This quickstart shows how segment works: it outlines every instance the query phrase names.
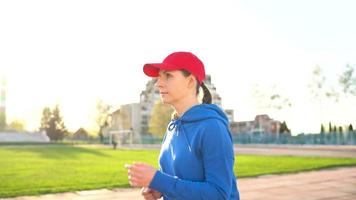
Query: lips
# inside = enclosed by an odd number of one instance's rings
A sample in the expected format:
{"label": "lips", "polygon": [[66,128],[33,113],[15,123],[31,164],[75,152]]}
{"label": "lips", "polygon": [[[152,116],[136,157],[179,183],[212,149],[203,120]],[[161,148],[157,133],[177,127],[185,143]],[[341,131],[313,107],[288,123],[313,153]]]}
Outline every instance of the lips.
{"label": "lips", "polygon": [[160,92],[161,95],[168,94],[168,92]]}

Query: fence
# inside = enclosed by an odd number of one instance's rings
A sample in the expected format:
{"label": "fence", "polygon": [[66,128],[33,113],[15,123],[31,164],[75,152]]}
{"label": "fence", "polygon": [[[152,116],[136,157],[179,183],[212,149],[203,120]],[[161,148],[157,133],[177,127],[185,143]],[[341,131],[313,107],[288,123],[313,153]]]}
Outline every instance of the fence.
{"label": "fence", "polygon": [[[312,144],[319,145],[356,145],[356,132],[340,133],[335,133],[313,134],[306,134],[302,133],[295,136],[284,134],[278,134],[280,135],[265,133],[260,133],[256,134],[246,133],[232,134],[233,143],[238,144],[307,144],[314,145]],[[133,144],[162,144],[162,139],[158,137],[151,135],[141,135],[140,138],[133,141]],[[120,144],[130,144],[130,140],[125,140]],[[106,144],[110,144],[109,139],[105,138],[104,140]]]}
{"label": "fence", "polygon": [[352,132],[343,133],[339,133],[331,132],[333,133],[306,134],[302,133],[295,136],[288,135],[284,134],[276,135],[266,133],[258,134],[241,133],[232,136],[234,143],[241,144],[309,144],[314,145],[312,144],[319,145],[356,145],[356,131]]}
{"label": "fence", "polygon": [[[232,134],[233,143],[238,144],[296,144],[319,145],[356,145],[356,131],[344,133],[331,132],[333,133],[306,134],[302,133],[295,136],[284,134],[274,135],[276,134],[262,133],[246,133]],[[101,137],[92,137],[84,139],[70,139],[68,138],[62,141],[57,141],[57,143],[89,144],[106,144],[113,145],[115,140],[118,145],[133,144],[161,144],[163,139],[156,136],[146,134],[142,134],[138,137],[132,137],[126,133],[122,137],[118,132],[116,139],[110,138],[110,136],[99,138]],[[0,143],[9,143],[9,141],[1,141],[0,139]],[[31,143],[31,140],[26,141]]]}

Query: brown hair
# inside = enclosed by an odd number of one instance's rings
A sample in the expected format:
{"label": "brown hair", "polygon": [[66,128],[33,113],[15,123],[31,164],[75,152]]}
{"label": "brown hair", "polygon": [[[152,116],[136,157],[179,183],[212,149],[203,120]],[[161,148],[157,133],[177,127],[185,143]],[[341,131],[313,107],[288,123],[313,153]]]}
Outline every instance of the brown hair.
{"label": "brown hair", "polygon": [[[197,94],[198,96],[200,87],[202,88],[204,96],[203,94],[202,104],[211,104],[212,102],[212,98],[211,94],[209,90],[203,82],[201,83],[203,84],[199,84],[199,83],[196,79],[196,96]],[[175,110],[171,115],[171,119],[174,120],[178,119],[179,117]],[[191,73],[183,69],[184,70],[179,70],[182,72],[183,76],[187,77],[192,74]]]}
{"label": "brown hair", "polygon": [[[212,98],[211,94],[209,90],[204,83],[200,84],[198,83],[200,82],[196,81],[196,86],[197,84],[196,91],[196,95],[200,94],[199,93],[199,88],[201,87],[203,91],[203,96],[202,103],[205,104],[211,104],[212,102]],[[187,77],[192,74],[186,70],[180,70],[186,78]]]}

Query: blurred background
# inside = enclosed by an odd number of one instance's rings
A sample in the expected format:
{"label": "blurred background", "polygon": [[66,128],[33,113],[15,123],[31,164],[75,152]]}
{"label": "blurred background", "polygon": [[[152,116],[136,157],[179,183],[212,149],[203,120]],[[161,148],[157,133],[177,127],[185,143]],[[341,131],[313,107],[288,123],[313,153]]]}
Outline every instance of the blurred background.
{"label": "blurred background", "polygon": [[139,161],[158,167],[159,150],[163,135],[171,118],[172,108],[161,103],[159,94],[154,86],[155,80],[145,76],[142,69],[145,63],[160,62],[169,54],[175,51],[191,51],[204,62],[207,76],[205,82],[213,96],[213,102],[222,108],[228,117],[235,153],[234,172],[238,179],[242,199],[355,199],[356,171],[356,62],[356,2],[352,0],[304,0],[294,1],[272,0],[222,0],[218,1],[202,0],[133,0],[127,1],[65,0],[57,1],[41,0],[25,1],[0,1],[0,198],[14,197],[18,199],[140,199],[140,192],[136,189],[122,189],[129,187],[125,164]]}
{"label": "blurred background", "polygon": [[133,143],[162,137],[169,118],[153,116],[171,113],[170,108],[153,107],[160,99],[153,86],[152,80],[142,73],[143,64],[149,62],[160,62],[172,51],[192,51],[204,62],[208,76],[206,81],[214,96],[214,102],[222,107],[230,117],[230,128],[237,142],[287,143],[354,144],[356,139],[353,131],[356,121],[356,75],[354,71],[356,64],[356,28],[353,24],[355,17],[355,1],[336,1],[281,1],[277,0],[265,1],[252,0],[228,1],[166,1],[162,0],[144,1],[127,1],[5,1],[0,3],[0,55],[1,101],[0,128],[3,132],[35,133],[44,131],[53,140],[71,139],[78,132],[83,132],[83,138],[101,138],[116,135],[125,143],[123,135],[133,133]]}

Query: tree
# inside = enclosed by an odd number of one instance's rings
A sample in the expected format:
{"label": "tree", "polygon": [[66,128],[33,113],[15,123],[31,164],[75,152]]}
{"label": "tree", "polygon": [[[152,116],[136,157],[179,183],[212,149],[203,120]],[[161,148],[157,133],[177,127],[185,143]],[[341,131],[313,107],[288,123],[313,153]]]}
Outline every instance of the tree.
{"label": "tree", "polygon": [[55,141],[62,140],[68,133],[68,132],[64,124],[64,122],[60,113],[60,110],[58,105],[56,105],[54,109],[51,111],[49,107],[45,107],[43,110],[42,115],[40,130],[46,132],[51,141]]}
{"label": "tree", "polygon": [[280,130],[280,133],[291,133],[291,131],[288,127],[285,121],[282,122],[279,132]]}
{"label": "tree", "polygon": [[311,82],[308,86],[310,90],[313,100],[317,101],[319,103],[321,102],[324,96],[325,88],[326,77],[323,74],[323,72],[320,66],[318,64],[314,69],[312,73],[312,78]]}
{"label": "tree", "polygon": [[308,85],[314,101],[321,103],[326,99],[332,99],[336,102],[340,101],[339,100],[339,94],[337,90],[332,84],[331,86],[329,80],[328,82],[321,67],[317,65],[314,69],[312,73],[312,79],[310,84]]}
{"label": "tree", "polygon": [[341,133],[343,133],[343,129],[342,126],[339,126],[338,128],[338,132]]}
{"label": "tree", "polygon": [[6,81],[5,77],[0,77],[0,131],[2,131],[6,129],[7,128],[6,117],[6,110],[5,106],[6,98]]}
{"label": "tree", "polygon": [[[256,102],[256,105],[262,109],[274,110],[281,114],[281,110],[282,112],[283,110],[285,114],[287,114],[286,109],[292,107],[292,103],[290,99],[283,94],[282,93],[281,89],[274,85],[270,88],[264,88],[260,85],[254,85],[252,90],[252,94],[253,98]],[[282,123],[280,128],[279,126],[277,132],[277,136],[279,139],[279,134],[285,132],[290,133],[290,131],[286,125],[287,124],[285,124],[284,128]],[[284,119],[286,118],[284,117],[280,117]],[[285,116],[287,115],[282,115]]]}
{"label": "tree", "polygon": [[330,121],[329,123],[329,133],[333,132],[332,127],[332,125]]}
{"label": "tree", "polygon": [[40,124],[40,126],[39,130],[42,131],[46,132],[47,136],[49,134],[47,133],[49,129],[51,117],[52,117],[52,113],[50,108],[49,107],[45,107],[42,112],[42,116]]}
{"label": "tree", "polygon": [[109,126],[109,124],[111,113],[112,106],[109,105],[105,103],[101,100],[98,100],[96,105],[97,111],[96,122],[99,128],[98,134],[100,138],[101,142],[103,142],[103,129],[108,126]]}
{"label": "tree", "polygon": [[17,119],[13,120],[8,126],[8,129],[11,130],[19,132],[21,132],[25,131],[25,122],[20,120],[15,120]]}
{"label": "tree", "polygon": [[338,126],[340,127],[337,129],[339,129],[338,138],[338,144],[345,144],[344,141],[343,129],[342,126]]}
{"label": "tree", "polygon": [[338,141],[337,136],[337,127],[338,126],[334,125],[332,135],[332,142],[333,144],[337,144],[337,139]]}
{"label": "tree", "polygon": [[[320,118],[323,123],[323,116],[328,116],[328,118],[332,117],[332,112],[328,115],[325,113],[324,101],[327,100],[332,100],[336,103],[341,105],[354,104],[354,99],[348,97],[352,97],[356,96],[356,78],[354,74],[354,67],[348,64],[346,68],[342,74],[338,78],[338,84],[331,84],[326,79],[320,66],[316,66],[313,72],[313,76],[311,84],[309,84],[309,88],[311,92],[313,100],[317,102],[319,106]],[[333,132],[335,133],[337,132],[336,128],[335,131],[329,122],[329,133]]]}
{"label": "tree", "polygon": [[272,109],[279,110],[289,107],[292,107],[292,104],[289,98],[286,97],[286,95],[282,94],[281,89],[274,85],[270,88],[263,88],[262,86],[258,85],[254,85],[252,91],[252,95],[257,105],[261,108],[268,108]]}
{"label": "tree", "polygon": [[345,70],[339,77],[339,83],[342,88],[342,91],[347,98],[348,95],[352,95],[355,96],[356,94],[356,77],[352,76],[354,75],[354,68],[350,65],[346,65],[346,69]]}
{"label": "tree", "polygon": [[321,122],[324,122],[324,116],[328,116],[324,113],[324,104],[326,100],[332,100],[336,102],[340,101],[339,100],[339,95],[338,93],[333,86],[330,86],[329,82],[327,82],[326,78],[322,69],[319,65],[317,65],[312,72],[312,79],[308,86],[311,94],[312,100],[313,101],[317,103],[319,108],[319,114]]}
{"label": "tree", "polygon": [[330,121],[328,124],[328,130],[326,135],[324,136],[326,136],[324,141],[325,143],[326,144],[331,142],[332,140],[333,135],[332,134],[333,131],[332,124]]}
{"label": "tree", "polygon": [[352,124],[350,124],[348,128],[347,137],[347,143],[352,145],[353,143],[353,138],[354,132]]}
{"label": "tree", "polygon": [[320,144],[325,144],[325,129],[323,124],[321,124],[320,137]]}
{"label": "tree", "polygon": [[320,134],[321,133],[325,133],[325,129],[323,124],[321,124]]}
{"label": "tree", "polygon": [[291,135],[291,131],[288,127],[285,121],[283,121],[280,126],[278,135],[277,142],[285,144],[285,142],[286,144],[288,139]]}
{"label": "tree", "polygon": [[163,137],[164,134],[166,130],[166,128],[171,119],[171,117],[173,110],[169,105],[164,104],[160,101],[157,101],[154,106],[152,110],[151,116],[149,122],[149,133],[150,133],[159,137]]}
{"label": "tree", "polygon": [[64,124],[64,122],[60,113],[60,110],[58,105],[57,104],[53,110],[53,116],[51,120],[53,124],[54,122],[56,140],[61,140],[65,137],[68,132]]}

